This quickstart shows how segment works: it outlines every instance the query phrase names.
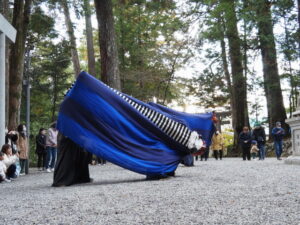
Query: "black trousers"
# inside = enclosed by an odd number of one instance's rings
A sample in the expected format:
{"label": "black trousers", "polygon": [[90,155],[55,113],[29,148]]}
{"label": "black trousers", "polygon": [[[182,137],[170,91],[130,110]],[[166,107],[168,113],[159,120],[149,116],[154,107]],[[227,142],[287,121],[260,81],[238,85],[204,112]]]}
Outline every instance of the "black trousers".
{"label": "black trousers", "polygon": [[106,160],[99,157],[97,157],[98,163],[100,163],[102,165],[106,164]]}
{"label": "black trousers", "polygon": [[38,158],[37,165],[38,168],[46,168],[47,154],[47,152],[42,152],[44,153],[37,153]]}
{"label": "black trousers", "polygon": [[249,160],[251,160],[250,148],[252,147],[248,146],[250,147],[244,146],[242,148],[243,153],[242,151],[243,160],[246,160],[246,158]]}
{"label": "black trousers", "polygon": [[201,156],[201,161],[202,161],[204,157],[205,161],[207,161],[209,154],[209,148],[206,148],[205,151]]}
{"label": "black trousers", "polygon": [[21,170],[20,173],[23,173],[28,174],[29,172],[29,168],[28,159],[19,159],[20,163]]}
{"label": "black trousers", "polygon": [[7,168],[6,175],[8,179],[13,178],[15,177],[16,167],[16,166],[17,165],[13,164],[11,165]]}
{"label": "black trousers", "polygon": [[221,161],[223,156],[223,151],[221,150],[213,150],[214,156],[217,161],[218,159],[218,154]]}

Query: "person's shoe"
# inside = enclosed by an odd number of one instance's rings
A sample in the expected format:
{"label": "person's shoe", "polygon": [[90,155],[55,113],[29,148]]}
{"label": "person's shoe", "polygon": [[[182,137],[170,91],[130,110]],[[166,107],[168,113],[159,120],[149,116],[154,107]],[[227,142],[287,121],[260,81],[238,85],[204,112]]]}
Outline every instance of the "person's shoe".
{"label": "person's shoe", "polygon": [[53,169],[52,167],[51,172],[54,172],[54,168]]}
{"label": "person's shoe", "polygon": [[49,173],[51,173],[51,169],[49,167],[46,171]]}
{"label": "person's shoe", "polygon": [[278,160],[282,160],[282,158],[280,157],[278,157]]}
{"label": "person's shoe", "polygon": [[26,174],[24,173],[20,173],[19,176],[24,176]]}
{"label": "person's shoe", "polygon": [[4,181],[9,183],[10,182],[12,181],[9,179],[5,178]]}

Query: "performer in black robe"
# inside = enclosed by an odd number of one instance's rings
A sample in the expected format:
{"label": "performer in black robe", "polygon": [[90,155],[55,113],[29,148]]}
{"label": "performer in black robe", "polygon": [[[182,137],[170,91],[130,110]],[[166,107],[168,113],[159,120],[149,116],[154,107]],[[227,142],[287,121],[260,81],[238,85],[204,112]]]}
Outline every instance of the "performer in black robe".
{"label": "performer in black robe", "polygon": [[53,186],[56,187],[73,185],[74,184],[91,182],[92,181],[89,174],[89,164],[91,160],[92,154],[87,152],[82,148],[76,144],[70,139],[59,134],[58,141],[58,156],[56,166],[55,166]]}

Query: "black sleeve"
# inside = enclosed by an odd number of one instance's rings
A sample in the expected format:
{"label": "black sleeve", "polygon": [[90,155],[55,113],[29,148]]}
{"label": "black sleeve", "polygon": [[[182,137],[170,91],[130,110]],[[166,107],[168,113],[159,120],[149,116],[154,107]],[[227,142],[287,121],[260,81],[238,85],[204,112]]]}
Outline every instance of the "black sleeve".
{"label": "black sleeve", "polygon": [[37,146],[39,146],[43,148],[44,148],[45,143],[44,142],[41,136],[39,135],[37,135],[36,138],[36,142]]}

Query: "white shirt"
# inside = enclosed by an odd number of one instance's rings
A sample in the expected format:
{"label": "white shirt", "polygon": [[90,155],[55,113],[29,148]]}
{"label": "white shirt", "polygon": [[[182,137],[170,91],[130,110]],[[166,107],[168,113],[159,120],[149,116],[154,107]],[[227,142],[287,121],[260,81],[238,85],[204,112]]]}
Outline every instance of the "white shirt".
{"label": "white shirt", "polygon": [[16,163],[16,162],[18,158],[16,155],[9,156],[8,157],[5,153],[3,158],[5,159],[3,161],[5,165],[7,168],[11,165],[15,163]]}
{"label": "white shirt", "polygon": [[5,165],[3,160],[1,161],[0,162],[0,177],[1,175],[4,179],[6,177],[5,172],[6,174],[6,169],[7,169],[6,165]]}

